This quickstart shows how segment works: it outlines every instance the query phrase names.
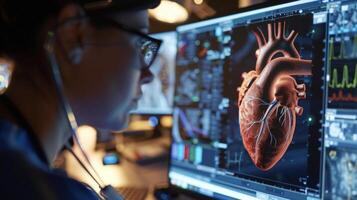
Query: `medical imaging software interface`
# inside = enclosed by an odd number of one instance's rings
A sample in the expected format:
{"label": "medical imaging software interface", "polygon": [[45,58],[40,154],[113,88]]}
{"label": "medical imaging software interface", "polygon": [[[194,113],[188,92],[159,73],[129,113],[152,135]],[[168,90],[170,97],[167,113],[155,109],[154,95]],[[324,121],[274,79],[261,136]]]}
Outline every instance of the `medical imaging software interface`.
{"label": "medical imaging software interface", "polygon": [[178,28],[175,91],[174,98],[171,158],[169,173],[170,183],[179,188],[206,196],[222,199],[333,199],[357,199],[357,1],[331,1],[303,0],[245,12],[234,15],[182,26]]}

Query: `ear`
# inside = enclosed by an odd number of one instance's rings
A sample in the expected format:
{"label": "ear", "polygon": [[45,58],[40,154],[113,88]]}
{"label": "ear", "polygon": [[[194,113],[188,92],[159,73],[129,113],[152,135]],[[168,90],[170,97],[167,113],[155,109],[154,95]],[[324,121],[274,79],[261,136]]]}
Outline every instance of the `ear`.
{"label": "ear", "polygon": [[57,18],[57,24],[61,24],[60,25],[57,30],[57,38],[60,45],[64,50],[65,55],[69,61],[73,64],[79,64],[81,61],[83,53],[83,45],[82,45],[84,30],[86,24],[85,20],[77,19],[81,17],[85,17],[85,13],[82,7],[76,4],[69,4],[61,9]]}

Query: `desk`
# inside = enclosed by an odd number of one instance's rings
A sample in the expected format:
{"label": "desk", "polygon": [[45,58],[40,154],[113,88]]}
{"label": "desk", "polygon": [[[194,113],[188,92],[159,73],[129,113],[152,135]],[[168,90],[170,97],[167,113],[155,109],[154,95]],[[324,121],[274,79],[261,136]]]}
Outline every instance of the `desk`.
{"label": "desk", "polygon": [[[160,186],[167,185],[167,161],[159,162],[153,164],[141,166],[132,162],[122,159],[119,165],[108,165],[106,166],[102,164],[102,159],[105,153],[103,149],[99,151],[87,151],[89,158],[92,162],[93,165],[103,180],[105,184],[110,184],[115,187],[149,187],[149,194],[146,200],[152,200],[156,199],[152,195],[152,191],[155,186]],[[99,188],[86,172],[82,168],[72,155],[68,152],[64,152],[65,162],[65,167],[67,172],[70,177],[88,184],[89,185],[98,192]],[[78,149],[74,148],[74,149],[79,156]]]}

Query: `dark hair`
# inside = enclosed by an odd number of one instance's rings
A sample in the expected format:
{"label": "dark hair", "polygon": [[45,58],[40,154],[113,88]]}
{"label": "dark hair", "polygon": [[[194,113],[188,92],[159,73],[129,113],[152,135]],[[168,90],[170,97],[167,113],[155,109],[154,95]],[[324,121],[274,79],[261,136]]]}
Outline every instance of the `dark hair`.
{"label": "dark hair", "polygon": [[12,57],[19,54],[32,55],[37,51],[38,47],[36,47],[37,38],[38,32],[46,20],[50,17],[57,14],[62,7],[68,3],[73,2],[70,0],[38,0],[32,1],[0,0],[0,56],[7,56]]}

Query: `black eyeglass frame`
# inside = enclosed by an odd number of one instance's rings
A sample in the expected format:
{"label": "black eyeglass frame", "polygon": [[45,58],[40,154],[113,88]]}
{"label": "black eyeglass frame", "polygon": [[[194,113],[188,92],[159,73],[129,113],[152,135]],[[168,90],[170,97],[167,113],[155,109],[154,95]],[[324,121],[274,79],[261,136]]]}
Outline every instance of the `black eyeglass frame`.
{"label": "black eyeglass frame", "polygon": [[[148,35],[128,26],[121,24],[114,20],[107,17],[93,16],[81,16],[79,17],[74,17],[67,20],[63,22],[58,24],[55,26],[55,30],[59,28],[61,26],[65,24],[69,23],[74,20],[81,20],[88,19],[97,24],[101,26],[105,26],[106,25],[111,26],[115,28],[140,37],[149,41],[156,45],[156,50],[155,50],[151,59],[149,63],[145,64],[146,66],[143,67],[142,70],[147,70],[151,67],[157,56],[159,52],[161,46],[163,42],[162,40],[154,38]],[[144,59],[145,59],[141,52],[140,53],[144,63]],[[139,46],[140,51],[142,47]]]}

